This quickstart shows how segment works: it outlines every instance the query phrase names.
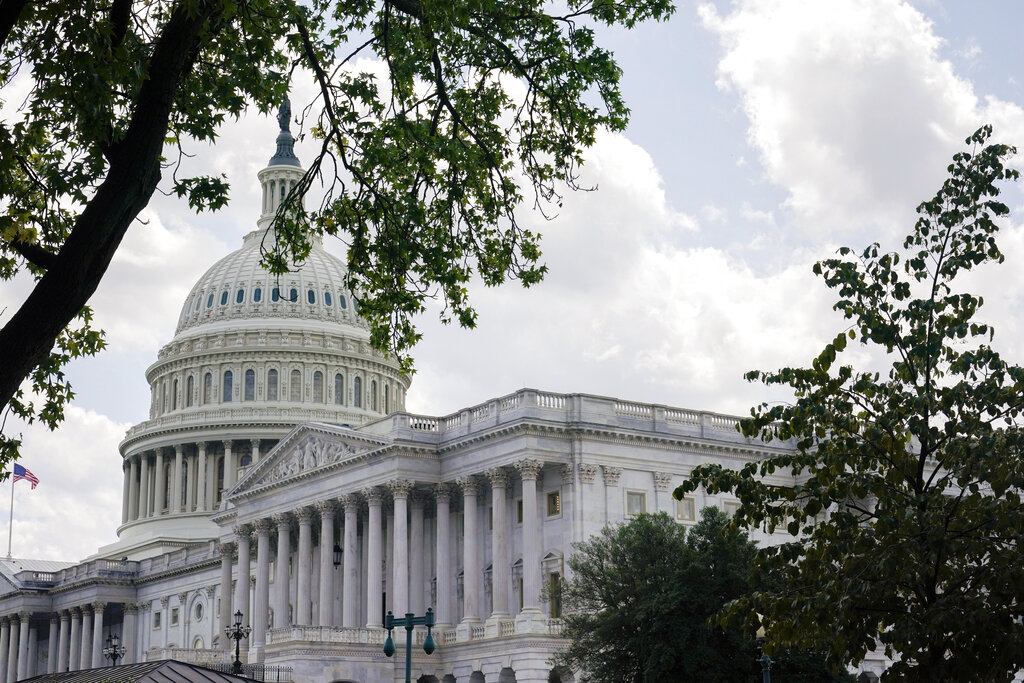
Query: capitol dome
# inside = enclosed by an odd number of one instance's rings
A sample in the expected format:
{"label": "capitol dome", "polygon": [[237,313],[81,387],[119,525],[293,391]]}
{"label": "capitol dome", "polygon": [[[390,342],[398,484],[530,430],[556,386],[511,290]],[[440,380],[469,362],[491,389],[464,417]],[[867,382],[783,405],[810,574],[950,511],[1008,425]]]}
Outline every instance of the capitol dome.
{"label": "capitol dome", "polygon": [[345,287],[346,266],[315,239],[309,256],[286,273],[274,276],[262,267],[262,245],[272,246],[274,217],[288,193],[297,186],[304,172],[292,150],[287,116],[282,113],[276,153],[258,175],[263,191],[257,229],[245,236],[241,247],[215,263],[193,286],[182,307],[174,338],[162,348],[145,374],[151,390],[149,419],[131,428],[120,446],[126,472],[119,542],[100,551],[107,556],[121,552],[135,560],[216,536],[217,528],[209,519],[242,475],[299,423],[318,422],[354,427],[403,410],[410,379],[401,373],[397,360],[370,347],[368,325],[359,318],[351,292]]}

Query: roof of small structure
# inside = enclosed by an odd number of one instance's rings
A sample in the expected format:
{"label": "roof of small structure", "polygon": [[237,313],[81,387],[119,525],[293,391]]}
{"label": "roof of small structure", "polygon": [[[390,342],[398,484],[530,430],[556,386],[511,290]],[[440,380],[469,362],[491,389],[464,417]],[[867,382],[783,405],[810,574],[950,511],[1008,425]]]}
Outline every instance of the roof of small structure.
{"label": "roof of small structure", "polygon": [[89,683],[198,683],[204,682],[221,683],[237,683],[256,680],[242,676],[220,672],[200,666],[172,660],[159,661],[98,668],[76,671],[41,675],[25,680],[34,682]]}

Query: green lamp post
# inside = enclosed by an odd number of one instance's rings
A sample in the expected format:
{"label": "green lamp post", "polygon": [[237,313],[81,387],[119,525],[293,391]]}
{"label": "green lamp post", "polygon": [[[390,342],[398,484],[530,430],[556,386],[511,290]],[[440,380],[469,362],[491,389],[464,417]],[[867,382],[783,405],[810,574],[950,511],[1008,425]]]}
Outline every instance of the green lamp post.
{"label": "green lamp post", "polygon": [[424,652],[429,655],[435,651],[435,644],[431,631],[434,624],[434,615],[432,608],[428,608],[425,616],[417,617],[412,613],[406,613],[405,618],[395,618],[391,610],[387,613],[384,627],[389,632],[383,648],[384,654],[388,657],[394,656],[396,649],[392,636],[392,632],[395,627],[405,627],[407,633],[406,638],[406,652],[405,683],[411,683],[411,656],[413,627],[417,625],[427,625],[427,635],[423,645]]}

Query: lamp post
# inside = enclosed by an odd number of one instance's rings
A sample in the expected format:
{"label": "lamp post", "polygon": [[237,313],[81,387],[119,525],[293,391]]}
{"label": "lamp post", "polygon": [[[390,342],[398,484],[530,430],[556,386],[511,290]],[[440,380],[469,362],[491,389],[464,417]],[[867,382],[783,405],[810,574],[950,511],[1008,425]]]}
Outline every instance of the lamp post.
{"label": "lamp post", "polygon": [[339,568],[342,562],[342,549],[339,544],[335,543],[333,549],[333,565],[335,569]]}
{"label": "lamp post", "polygon": [[434,612],[429,607],[424,617],[415,617],[413,613],[406,613],[405,617],[396,619],[391,611],[387,613],[384,627],[389,632],[383,648],[384,654],[388,657],[394,656],[396,649],[392,637],[393,628],[404,626],[407,632],[406,641],[406,652],[405,683],[411,683],[411,650],[413,629],[415,625],[427,625],[427,635],[422,647],[428,656],[435,651],[435,644],[430,630],[434,624]]}
{"label": "lamp post", "polygon": [[225,628],[225,633],[228,638],[235,640],[235,660],[232,666],[232,674],[242,674],[242,665],[240,659],[240,642],[243,638],[247,638],[252,630],[250,626],[242,626],[243,613],[239,610],[234,613],[234,624]]}
{"label": "lamp post", "polygon": [[117,666],[118,660],[123,658],[126,652],[126,648],[121,644],[117,635],[109,634],[106,640],[106,647],[101,650],[103,656],[111,661],[111,666]]}
{"label": "lamp post", "polygon": [[768,654],[763,651],[763,646],[765,639],[765,631],[762,625],[757,632],[757,636],[756,643],[761,655],[757,660],[761,665],[762,671],[762,683],[771,683],[771,674],[770,672],[773,661]]}

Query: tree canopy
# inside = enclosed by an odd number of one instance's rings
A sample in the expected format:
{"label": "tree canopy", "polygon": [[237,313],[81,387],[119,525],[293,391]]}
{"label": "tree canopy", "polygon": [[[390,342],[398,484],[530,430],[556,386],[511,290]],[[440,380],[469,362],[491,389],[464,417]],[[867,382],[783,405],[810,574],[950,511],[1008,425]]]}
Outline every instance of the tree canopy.
{"label": "tree canopy", "polygon": [[[629,113],[618,88],[620,73],[612,54],[597,43],[594,28],[665,19],[672,11],[670,0],[576,0],[553,6],[541,0],[501,2],[402,0],[145,0],[5,0],[0,6],[0,79],[6,111],[0,129],[0,276],[7,280],[27,268],[37,281],[20,309],[6,315],[0,336],[0,412],[56,426],[72,392],[61,370],[70,358],[100,351],[103,336],[91,327],[87,305],[124,235],[191,141],[214,141],[219,125],[251,108],[269,112],[283,100],[293,71],[312,72],[320,91],[316,100],[299,104],[304,128],[320,141],[320,152],[278,216],[277,245],[265,256],[269,268],[278,273],[307,256],[313,234],[337,235],[347,243],[349,280],[376,347],[397,353],[405,362],[418,334],[410,321],[432,295],[444,300],[443,318],[471,327],[476,319],[465,286],[475,273],[489,286],[514,278],[529,286],[544,276],[536,229],[521,224],[516,209],[526,201],[541,210],[557,205],[562,191],[576,188],[578,166],[600,127],[621,131]],[[174,177],[164,185],[199,211],[223,207],[230,191],[223,177]],[[318,179],[329,189],[322,204],[306,213],[296,199]],[[20,78],[29,80],[31,90],[24,102],[9,102],[10,87]],[[363,56],[381,60],[386,76],[379,79],[356,65]],[[0,466],[17,454],[18,439],[2,436]]]}
{"label": "tree canopy", "polygon": [[[653,683],[696,680],[711,683],[761,680],[754,631],[726,630],[708,622],[727,602],[747,594],[755,547],[745,534],[732,527],[724,512],[708,506],[690,532],[665,513],[638,515],[627,524],[606,527],[600,535],[578,545],[569,560],[572,576],[561,588],[564,616],[563,636],[569,641],[566,651],[554,657],[556,664],[584,673],[582,680],[623,683]],[[780,680],[818,683],[850,680],[846,674],[833,675],[824,668],[822,658],[812,653],[791,651],[778,656],[772,673]]]}
{"label": "tree canopy", "polygon": [[[725,621],[752,625],[764,614],[770,645],[827,648],[834,661],[857,661],[880,643],[895,662],[884,678],[912,681],[1009,680],[1024,666],[1024,509],[1020,493],[1024,487],[1024,430],[1024,369],[1003,360],[990,344],[994,329],[975,318],[984,300],[959,288],[957,278],[970,270],[1005,260],[996,242],[998,219],[1009,211],[998,199],[1000,182],[1018,179],[1018,172],[1003,165],[1015,148],[990,143],[991,127],[984,127],[967,139],[968,149],[955,155],[941,190],[918,208],[919,219],[898,252],[883,252],[876,243],[857,253],[846,247],[813,268],[839,296],[835,306],[850,322],[807,367],[749,372],[747,379],[792,388],[796,399],[791,404],[759,405],[739,426],[747,436],[788,441],[794,449],[733,470],[714,465],[701,465],[676,492],[677,497],[702,486],[710,493],[731,492],[741,500],[736,522],[749,528],[788,529],[792,541],[758,550],[758,569],[782,577],[781,587],[741,597],[726,606]],[[850,339],[858,339],[884,357],[884,373],[838,363]],[[780,476],[795,478],[794,487],[775,484]]]}

